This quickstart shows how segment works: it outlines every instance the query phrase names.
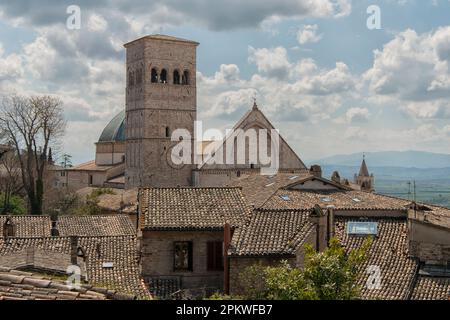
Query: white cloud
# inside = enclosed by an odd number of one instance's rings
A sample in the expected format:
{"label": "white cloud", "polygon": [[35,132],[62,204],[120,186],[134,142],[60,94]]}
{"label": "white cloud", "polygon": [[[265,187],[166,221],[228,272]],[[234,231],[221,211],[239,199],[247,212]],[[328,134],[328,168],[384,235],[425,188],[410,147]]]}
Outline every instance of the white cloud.
{"label": "white cloud", "polygon": [[318,34],[318,25],[316,24],[314,25],[304,25],[297,33],[297,41],[301,44],[313,43],[317,42],[321,40],[323,36],[323,34]]}
{"label": "white cloud", "polygon": [[288,60],[287,54],[287,50],[283,47],[270,48],[266,48],[256,49],[250,46],[248,47],[249,54],[248,62],[255,63],[259,71],[267,74],[268,76],[282,79],[287,77],[291,68],[291,65]]}
{"label": "white cloud", "polygon": [[20,56],[14,53],[4,57],[4,50],[2,45],[0,42],[0,84],[5,81],[14,81],[18,78],[22,78],[24,70],[23,72],[22,60]]}
{"label": "white cloud", "polygon": [[394,39],[384,45],[383,50],[375,50],[373,67],[364,74],[364,78],[367,82],[371,93],[377,96],[385,96],[397,100],[397,105],[410,116],[421,118],[431,118],[448,117],[450,112],[448,101],[450,97],[450,26],[440,28],[433,32],[418,34],[413,30],[409,29],[396,35]]}
{"label": "white cloud", "polygon": [[89,18],[87,26],[90,31],[97,31],[102,32],[108,29],[108,22],[100,15],[96,14],[92,14]]}
{"label": "white cloud", "polygon": [[346,119],[347,123],[351,123],[364,122],[368,121],[370,114],[369,110],[366,108],[351,108],[347,110],[346,115]]}

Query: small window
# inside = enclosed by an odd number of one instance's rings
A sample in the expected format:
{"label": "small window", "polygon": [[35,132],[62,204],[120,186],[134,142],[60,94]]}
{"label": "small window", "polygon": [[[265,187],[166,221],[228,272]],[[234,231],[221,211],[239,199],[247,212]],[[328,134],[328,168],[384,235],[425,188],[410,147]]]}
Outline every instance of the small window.
{"label": "small window", "polygon": [[223,256],[224,252],[223,251],[223,242],[221,241],[210,241],[212,242],[207,242],[207,270],[212,271],[221,271],[224,269]]}
{"label": "small window", "polygon": [[160,76],[160,83],[167,83],[167,71],[164,69],[162,69]]}
{"label": "small window", "polygon": [[151,82],[153,83],[157,83],[158,81],[158,76],[157,71],[154,67],[151,71]]}
{"label": "small window", "polygon": [[173,84],[180,84],[180,75],[178,70],[175,70],[173,73]]}
{"label": "small window", "polygon": [[169,127],[165,127],[165,135],[167,138],[170,137],[170,131]]}
{"label": "small window", "polygon": [[251,163],[250,166],[251,169],[255,169],[253,168],[255,167],[253,163]]}
{"label": "small window", "polygon": [[93,176],[91,175],[89,175],[89,185],[92,185],[93,183]]}
{"label": "small window", "polygon": [[192,271],[192,254],[193,254],[192,250],[193,246],[192,242],[188,241],[183,241],[185,242],[175,242],[174,245],[174,270],[177,271]]}
{"label": "small window", "polygon": [[372,235],[376,236],[378,232],[377,222],[361,222],[349,221],[347,225],[347,234],[350,235],[359,235],[361,236]]}
{"label": "small window", "polygon": [[182,76],[182,84],[184,85],[188,85],[189,83],[189,72],[186,70],[185,70]]}

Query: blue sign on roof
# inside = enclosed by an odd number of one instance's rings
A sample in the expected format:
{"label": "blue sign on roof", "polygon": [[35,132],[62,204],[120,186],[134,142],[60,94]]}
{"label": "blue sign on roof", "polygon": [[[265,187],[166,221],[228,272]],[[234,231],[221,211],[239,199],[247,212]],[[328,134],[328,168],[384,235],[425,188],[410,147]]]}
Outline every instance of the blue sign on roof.
{"label": "blue sign on roof", "polygon": [[358,222],[352,221],[347,223],[347,234],[352,235],[360,235],[364,236],[367,235],[372,235],[376,236],[378,233],[377,226],[377,222]]}

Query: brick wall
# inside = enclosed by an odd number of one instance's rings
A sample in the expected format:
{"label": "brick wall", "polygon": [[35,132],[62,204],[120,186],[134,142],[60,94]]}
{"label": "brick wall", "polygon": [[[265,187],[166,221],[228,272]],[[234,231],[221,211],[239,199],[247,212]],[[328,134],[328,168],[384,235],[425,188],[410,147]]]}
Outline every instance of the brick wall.
{"label": "brick wall", "polygon": [[450,262],[450,230],[436,225],[409,218],[409,245],[410,255],[417,258],[422,262],[430,264],[436,264],[445,265]]}
{"label": "brick wall", "polygon": [[[142,258],[142,274],[146,277],[153,277],[158,276],[165,277],[169,276],[180,277],[182,289],[205,287],[214,287],[220,290],[223,286],[223,271],[207,271],[207,241],[223,241],[223,232],[188,232],[166,231],[143,231],[141,242]],[[187,272],[174,271],[174,241],[193,241],[193,271]]]}

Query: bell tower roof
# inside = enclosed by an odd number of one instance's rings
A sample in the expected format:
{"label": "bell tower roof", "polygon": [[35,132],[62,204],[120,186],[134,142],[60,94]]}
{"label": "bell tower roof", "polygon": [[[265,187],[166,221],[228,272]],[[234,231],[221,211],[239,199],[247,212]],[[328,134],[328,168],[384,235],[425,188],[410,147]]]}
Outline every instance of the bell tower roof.
{"label": "bell tower roof", "polygon": [[167,35],[159,34],[155,34],[153,35],[149,35],[136,39],[125,44],[124,45],[125,48],[134,43],[143,40],[147,39],[150,40],[157,40],[182,43],[193,45],[198,47],[199,43],[194,41],[176,37]]}
{"label": "bell tower roof", "polygon": [[368,177],[370,176],[365,160],[365,154],[363,157],[363,160],[360,168],[359,175],[360,176],[364,177]]}

